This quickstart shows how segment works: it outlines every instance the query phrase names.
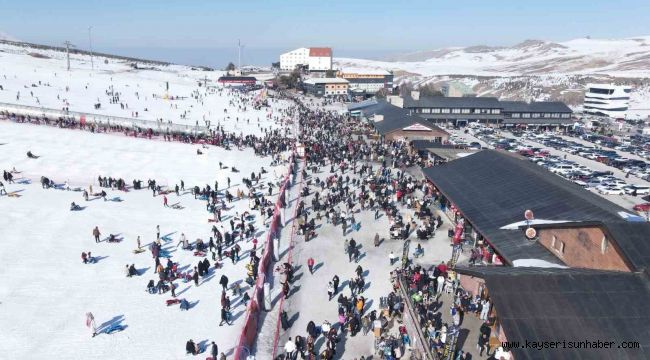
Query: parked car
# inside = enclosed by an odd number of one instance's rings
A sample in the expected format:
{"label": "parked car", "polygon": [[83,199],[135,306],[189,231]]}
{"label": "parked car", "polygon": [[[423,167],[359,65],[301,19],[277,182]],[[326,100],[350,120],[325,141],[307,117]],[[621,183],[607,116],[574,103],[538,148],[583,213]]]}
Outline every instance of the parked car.
{"label": "parked car", "polygon": [[623,188],[624,192],[629,195],[646,195],[650,194],[650,188],[649,186],[639,185],[628,185],[624,187]]}
{"label": "parked car", "polygon": [[650,202],[645,202],[647,203],[643,203],[635,205],[634,204],[633,210],[640,212],[650,212]]}
{"label": "parked car", "polygon": [[624,193],[623,189],[617,186],[613,185],[601,185],[596,188],[597,190],[600,194],[609,195],[620,195]]}

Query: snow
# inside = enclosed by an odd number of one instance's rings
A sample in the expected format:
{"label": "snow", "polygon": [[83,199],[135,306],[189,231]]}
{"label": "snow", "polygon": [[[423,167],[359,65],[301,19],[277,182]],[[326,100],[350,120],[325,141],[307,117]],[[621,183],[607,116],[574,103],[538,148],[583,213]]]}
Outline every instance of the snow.
{"label": "snow", "polygon": [[[274,177],[272,169],[266,164],[271,162],[270,158],[256,158],[252,149],[226,151],[222,148],[211,147],[207,149],[182,143],[157,141],[140,138],[129,138],[118,135],[95,134],[85,131],[78,131],[27,124],[18,124],[0,120],[0,143],[4,143],[0,157],[0,165],[7,170],[15,167],[24,173],[20,174],[37,180],[42,176],[47,176],[58,182],[69,181],[71,185],[84,187],[95,182],[99,175],[123,178],[129,183],[133,179],[155,179],[162,185],[173,186],[182,179],[188,184],[195,184],[202,187],[217,180],[222,184],[226,183],[227,177],[231,177],[233,186],[239,183],[235,180],[243,176],[250,176],[251,171],[258,172],[261,165],[270,171],[267,176]],[[225,166],[234,166],[242,172],[236,174],[227,170],[217,171],[219,161]],[[38,159],[30,159],[25,156],[27,150],[38,156],[42,156]],[[201,149],[203,155],[196,155],[196,149]],[[254,161],[240,161],[247,158]],[[278,169],[278,181],[281,173]]]}
{"label": "snow", "polygon": [[571,222],[568,220],[549,220],[539,219],[535,219],[529,221],[525,220],[509,224],[501,227],[500,229],[507,230],[515,230],[519,229],[519,227],[528,225],[535,226],[533,225],[552,224],[564,223]]}
{"label": "snow", "polygon": [[[185,342],[190,339],[205,346],[214,340],[230,358],[244,321],[245,309],[238,296],[231,296],[234,325],[219,327],[221,286],[217,285],[221,274],[226,274],[232,283],[243,279],[251,242],[240,242],[243,257],[235,266],[227,260],[222,268],[203,280],[199,287],[176,280],[178,298],[186,298],[194,307],[182,313],[177,305],[168,307],[164,303],[171,295],[152,295],[145,291],[147,281],[159,278],[154,272],[154,262],[149,252],[133,254],[137,236],[141,236],[143,247],[155,239],[155,227],[160,224],[162,236],[169,236],[170,241],[163,241],[163,248],[170,249],[173,261],[186,271],[192,269],[199,259],[190,252],[174,248],[183,232],[191,242],[199,238],[208,241],[211,229],[204,201],[195,200],[191,193],[168,194],[169,203],[183,205],[182,211],[163,207],[161,196],[153,197],[150,190],[114,191],[107,189],[109,199],[119,197],[121,202],[94,200],[84,202],[80,192],[41,188],[37,179],[44,174],[59,183],[69,180],[72,187],[88,187],[91,183],[95,192],[100,189],[95,180],[98,175],[121,177],[129,184],[135,178],[146,180],[151,177],[170,187],[184,179],[186,187],[212,185],[218,178],[220,190],[226,189],[226,176],[232,179],[231,193],[243,187],[240,179],[263,166],[270,171],[261,180],[265,183],[284,173],[285,166],[270,167],[271,158],[254,157],[251,150],[202,149],[205,155],[196,155],[196,146],[111,135],[0,121],[0,168],[8,170],[15,166],[22,173],[14,175],[16,180],[36,180],[31,183],[5,184],[8,192],[15,192],[19,197],[0,196],[0,225],[3,240],[0,244],[0,276],[4,279],[0,288],[0,352],[14,358],[45,358],[53,354],[66,359],[104,358],[125,359],[185,359]],[[121,332],[92,337],[85,325],[85,313],[89,311],[93,312],[98,326],[115,322],[127,327]],[[111,233],[124,238],[120,243],[94,242],[91,233],[97,225],[104,239]],[[225,218],[248,210],[248,201],[240,200],[228,205],[233,207],[223,214]],[[266,227],[255,210],[258,247],[264,243]],[[80,257],[82,251],[89,251],[100,260],[95,264],[82,264]],[[144,274],[133,278],[125,278],[125,264],[132,264]],[[236,165],[240,173],[219,169],[219,160],[227,166]],[[72,201],[86,208],[77,212],[68,211]],[[28,149],[41,158],[26,159]]]}
{"label": "snow", "polygon": [[[278,128],[278,121],[284,117],[278,111],[287,107],[287,102],[270,100],[275,110],[264,108],[255,111],[250,104],[245,109],[228,94],[229,90],[214,85],[223,72],[202,70],[180,65],[167,65],[140,63],[138,70],[131,67],[132,62],[113,58],[93,57],[94,71],[88,55],[70,54],[71,72],[66,71],[65,52],[27,48],[6,44],[0,44],[0,84],[3,88],[0,92],[0,103],[6,103],[60,110],[66,106],[71,111],[142,120],[170,122],[179,124],[204,126],[207,120],[212,126],[223,125],[226,131],[248,134],[259,133],[262,128]],[[109,104],[110,96],[106,94],[111,88],[120,94],[120,102]],[[244,97],[251,100],[260,96],[260,90],[248,94]],[[209,87],[197,85],[207,79]],[[101,109],[94,109],[95,103],[101,103]],[[33,57],[34,53],[48,58]],[[123,110],[120,103],[126,104]],[[169,91],[165,90],[169,83]]]}
{"label": "snow", "polygon": [[513,267],[528,267],[549,268],[568,268],[568,267],[543,260],[537,259],[521,259],[513,261]]}
{"label": "snow", "polygon": [[644,60],[648,55],[649,35],[626,39],[578,39],[557,43],[532,41],[506,48],[488,48],[483,51],[474,51],[470,48],[457,48],[439,49],[431,52],[437,55],[426,60],[413,62],[401,61],[392,62],[345,58],[334,59],[337,66],[345,68],[349,67],[394,70],[401,70],[426,76],[455,74],[462,75],[501,76],[514,76],[533,73],[538,74],[552,73],[563,74],[603,74],[627,77],[646,77],[650,75],[649,68]]}

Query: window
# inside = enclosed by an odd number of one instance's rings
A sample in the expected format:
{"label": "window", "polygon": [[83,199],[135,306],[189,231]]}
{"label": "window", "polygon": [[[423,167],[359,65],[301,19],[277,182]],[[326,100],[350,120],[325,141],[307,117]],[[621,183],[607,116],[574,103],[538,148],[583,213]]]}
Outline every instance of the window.
{"label": "window", "polygon": [[450,109],[448,108],[442,108],[441,111],[441,113],[447,114],[450,113]]}
{"label": "window", "polygon": [[563,115],[562,113],[562,118],[570,118],[571,114],[569,113],[564,113]]}
{"label": "window", "polygon": [[565,248],[565,243],[563,242],[564,241],[558,240],[556,236],[553,236],[552,239],[551,244],[551,248],[555,249],[554,250],[560,254],[564,254]]}
{"label": "window", "polygon": [[602,255],[603,253],[604,255],[608,248],[608,240],[606,236],[603,236],[601,243],[601,251]]}
{"label": "window", "polygon": [[530,118],[530,113],[522,113],[522,118]]}
{"label": "window", "polygon": [[455,108],[453,110],[452,108],[452,113],[455,114],[460,114],[461,110],[462,109]]}
{"label": "window", "polygon": [[470,114],[470,109],[462,109],[462,114]]}
{"label": "window", "polygon": [[422,113],[431,113],[431,109],[427,108],[423,108],[422,110],[421,108]]}
{"label": "window", "polygon": [[437,114],[441,113],[441,109],[437,108],[432,108],[431,111],[431,113]]}
{"label": "window", "polygon": [[519,113],[512,113],[511,116],[513,118],[520,118],[521,116],[521,114]]}
{"label": "window", "polygon": [[540,118],[540,113],[533,113],[532,116],[534,118]]}
{"label": "window", "polygon": [[493,114],[500,114],[500,109],[492,109],[491,112]]}

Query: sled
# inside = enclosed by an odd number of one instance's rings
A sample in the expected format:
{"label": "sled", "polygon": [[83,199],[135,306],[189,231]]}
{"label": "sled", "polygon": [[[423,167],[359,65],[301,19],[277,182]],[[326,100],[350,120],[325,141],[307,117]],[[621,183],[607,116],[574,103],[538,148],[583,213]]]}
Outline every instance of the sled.
{"label": "sled", "polygon": [[103,331],[104,333],[109,334],[114,333],[112,332],[120,331],[124,330],[124,327],[122,325],[116,324],[112,324]]}
{"label": "sled", "polygon": [[133,252],[134,254],[138,254],[146,251],[146,250],[141,248],[139,249],[134,249]]}
{"label": "sled", "polygon": [[166,305],[169,306],[175,305],[180,303],[181,301],[178,299],[170,299],[166,300]]}
{"label": "sled", "polygon": [[201,251],[195,251],[194,254],[194,256],[203,257],[207,256],[206,255],[206,253]]}
{"label": "sled", "polygon": [[218,222],[214,219],[208,219],[208,222],[216,222],[214,223]]}
{"label": "sled", "polygon": [[178,210],[180,210],[184,209],[184,207],[180,205],[176,204],[174,204],[170,206],[170,208]]}
{"label": "sled", "polygon": [[21,195],[16,192],[10,192],[6,194],[8,195],[6,196],[11,197],[15,197],[17,198],[23,196]]}

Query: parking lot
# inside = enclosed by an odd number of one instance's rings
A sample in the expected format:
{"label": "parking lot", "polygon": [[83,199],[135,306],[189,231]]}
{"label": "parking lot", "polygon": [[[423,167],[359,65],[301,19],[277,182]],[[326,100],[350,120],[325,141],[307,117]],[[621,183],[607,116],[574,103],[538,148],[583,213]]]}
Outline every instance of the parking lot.
{"label": "parking lot", "polygon": [[[636,205],[640,215],[648,217],[647,208],[638,206],[648,202],[642,198],[650,195],[650,165],[645,157],[650,155],[645,148],[645,144],[627,142],[616,144],[591,136],[577,137],[557,134],[549,132],[534,132],[530,131],[512,132],[477,126],[463,130],[452,130],[452,142],[473,147],[484,147],[501,149],[515,153],[518,153],[550,171],[592,191],[625,208],[633,209]],[[616,148],[610,148],[604,145],[612,145]]]}

